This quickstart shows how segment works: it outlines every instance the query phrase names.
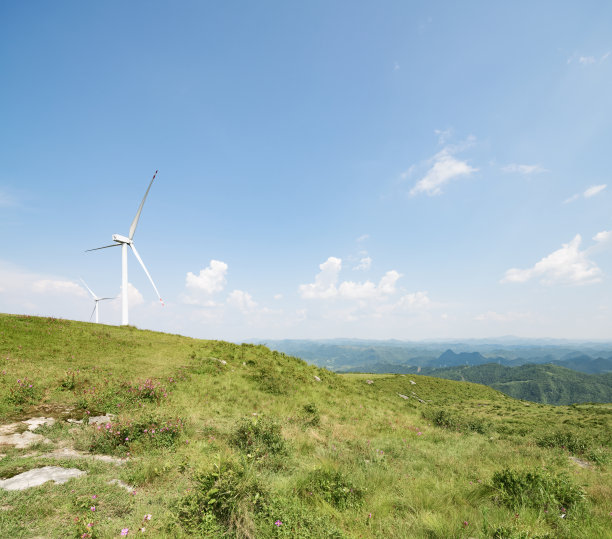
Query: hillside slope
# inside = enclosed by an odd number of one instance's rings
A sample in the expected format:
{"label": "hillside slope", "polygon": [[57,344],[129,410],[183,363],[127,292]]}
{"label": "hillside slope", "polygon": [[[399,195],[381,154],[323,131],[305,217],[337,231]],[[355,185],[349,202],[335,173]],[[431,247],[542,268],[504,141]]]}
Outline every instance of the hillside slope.
{"label": "hillside slope", "polygon": [[[56,424],[34,430],[42,439],[26,449],[4,445],[0,462],[0,478],[5,479],[44,466],[75,468],[88,473],[59,486],[51,483],[23,491],[0,491],[0,537],[117,537],[122,532],[149,536],[329,537],[610,537],[612,407],[605,405],[554,407],[517,401],[485,386],[414,375],[338,375],[261,346],[192,339],[174,335],[46,318],[0,315],[0,412],[4,426],[39,416],[56,418]],[[112,414],[99,425],[91,419],[102,414]]]}

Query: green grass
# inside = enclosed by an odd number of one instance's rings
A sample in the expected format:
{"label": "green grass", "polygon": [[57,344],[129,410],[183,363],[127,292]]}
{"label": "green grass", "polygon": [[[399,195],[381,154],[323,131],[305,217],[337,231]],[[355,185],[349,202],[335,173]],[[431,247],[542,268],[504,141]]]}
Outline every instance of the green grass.
{"label": "green grass", "polygon": [[[179,537],[473,537],[612,537],[611,404],[550,406],[515,400],[485,386],[414,375],[338,375],[261,346],[201,340],[153,332],[44,318],[0,315],[0,412],[3,423],[35,416],[52,416],[62,421],[40,430],[52,443],[27,449],[2,448],[1,479],[44,465],[77,467],[89,473],[62,485],[48,484],[21,492],[0,491],[0,537],[117,537],[124,528],[136,535]],[[129,457],[124,465],[90,459],[53,459],[45,454],[62,445],[90,453]],[[65,418],[84,419],[100,413],[116,414],[109,427],[66,423]],[[133,487],[133,492],[108,482],[116,478]]]}

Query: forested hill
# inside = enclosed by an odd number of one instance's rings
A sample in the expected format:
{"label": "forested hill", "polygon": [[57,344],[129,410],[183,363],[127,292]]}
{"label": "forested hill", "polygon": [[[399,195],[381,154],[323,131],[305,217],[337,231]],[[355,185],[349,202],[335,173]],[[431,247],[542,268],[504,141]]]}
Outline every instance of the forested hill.
{"label": "forested hill", "polygon": [[561,366],[549,364],[530,364],[512,367],[492,363],[482,365],[453,367],[436,369],[422,369],[422,373],[431,376],[453,380],[466,381],[487,385],[515,398],[556,405],[589,402],[598,402],[605,403],[612,402],[612,373],[593,375],[578,372]]}

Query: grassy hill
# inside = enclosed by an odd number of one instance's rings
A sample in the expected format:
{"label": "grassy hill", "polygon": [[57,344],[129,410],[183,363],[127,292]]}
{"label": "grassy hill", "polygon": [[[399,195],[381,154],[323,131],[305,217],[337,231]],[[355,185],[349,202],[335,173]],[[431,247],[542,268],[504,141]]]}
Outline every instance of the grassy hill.
{"label": "grassy hill", "polygon": [[549,364],[541,365],[528,364],[515,367],[510,367],[493,363],[483,365],[454,367],[434,369],[423,369],[423,374],[453,380],[474,382],[487,385],[515,398],[550,404],[566,404],[590,402],[596,402],[607,403],[612,402],[612,373],[598,374],[587,374],[575,371],[561,366]]}
{"label": "grassy hill", "polygon": [[[88,473],[59,486],[51,483],[23,491],[0,491],[0,537],[118,537],[126,528],[128,535],[159,537],[467,537],[612,537],[612,481],[611,470],[612,405],[554,407],[515,400],[485,386],[415,375],[338,375],[262,346],[200,340],[159,333],[46,318],[0,315],[0,413],[3,424],[34,417],[55,417],[57,423],[36,430],[48,439],[26,449],[3,446],[0,470],[2,480],[41,466],[75,467]],[[101,425],[88,424],[88,418],[105,413],[113,414],[113,419]],[[93,459],[87,455],[105,455],[126,458],[123,464]],[[57,449],[76,451],[71,458]]]}

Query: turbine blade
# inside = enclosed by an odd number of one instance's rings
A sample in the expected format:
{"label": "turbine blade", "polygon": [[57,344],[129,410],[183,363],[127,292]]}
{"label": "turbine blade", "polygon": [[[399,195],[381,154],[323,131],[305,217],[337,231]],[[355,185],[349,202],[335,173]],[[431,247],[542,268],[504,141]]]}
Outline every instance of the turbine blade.
{"label": "turbine blade", "polygon": [[81,281],[87,289],[95,301],[96,300],[98,299],[96,295],[94,293],[89,287],[85,281],[81,278],[80,279]]}
{"label": "turbine blade", "polygon": [[89,321],[91,322],[92,319],[96,309],[97,305],[97,303],[95,303],[94,308],[91,313]]}
{"label": "turbine blade", "polygon": [[113,300],[117,298],[117,296],[115,297],[108,297],[98,298],[98,301],[107,300]]}
{"label": "turbine blade", "polygon": [[158,291],[154,282],[136,249],[133,243],[130,244],[130,246],[133,251],[134,254],[141,265],[146,274],[150,281],[162,305],[164,305],[164,303]]}
{"label": "turbine blade", "polygon": [[105,246],[97,248],[91,249],[84,251],[86,252],[103,249],[112,247],[116,247],[121,245],[120,243],[116,243],[114,244]]}
{"label": "turbine blade", "polygon": [[143,207],[149,191],[158,171],[156,170],[139,207],[136,215],[130,227],[129,235],[129,239],[132,240],[135,233],[136,229]]}

